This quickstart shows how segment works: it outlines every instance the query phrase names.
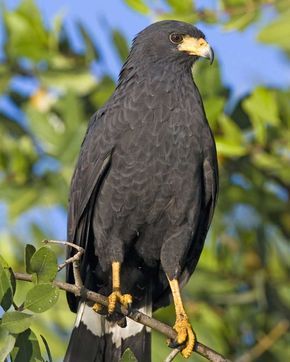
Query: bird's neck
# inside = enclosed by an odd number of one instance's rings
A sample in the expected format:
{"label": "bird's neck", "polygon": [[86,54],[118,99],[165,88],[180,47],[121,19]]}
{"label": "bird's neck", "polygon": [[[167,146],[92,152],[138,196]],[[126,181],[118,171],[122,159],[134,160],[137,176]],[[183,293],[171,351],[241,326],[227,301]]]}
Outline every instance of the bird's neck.
{"label": "bird's neck", "polygon": [[119,76],[119,80],[117,88],[121,87],[129,83],[140,83],[141,86],[146,84],[153,88],[159,84],[167,84],[171,87],[178,87],[181,83],[184,84],[194,85],[192,74],[192,64],[187,62],[182,62],[178,63],[169,61],[165,64],[161,61],[153,61],[149,63],[137,63],[131,62],[129,58],[124,65],[121,71]]}

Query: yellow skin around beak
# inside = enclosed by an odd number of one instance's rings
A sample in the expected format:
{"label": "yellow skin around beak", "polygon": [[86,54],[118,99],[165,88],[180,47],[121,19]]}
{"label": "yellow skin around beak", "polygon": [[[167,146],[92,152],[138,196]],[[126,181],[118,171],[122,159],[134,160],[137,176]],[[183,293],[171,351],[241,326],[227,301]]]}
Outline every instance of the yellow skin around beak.
{"label": "yellow skin around beak", "polygon": [[181,51],[186,52],[190,55],[195,55],[201,57],[207,58],[211,61],[209,62],[212,63],[214,59],[214,54],[212,49],[205,39],[201,38],[197,39],[193,37],[188,36],[184,36],[183,40],[178,46],[178,50]]}

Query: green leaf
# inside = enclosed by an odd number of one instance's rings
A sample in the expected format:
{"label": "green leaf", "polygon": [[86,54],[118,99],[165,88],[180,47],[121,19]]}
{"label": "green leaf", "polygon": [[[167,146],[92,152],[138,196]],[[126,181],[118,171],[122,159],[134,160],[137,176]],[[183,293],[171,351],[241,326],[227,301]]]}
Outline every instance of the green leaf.
{"label": "green leaf", "polygon": [[247,151],[243,145],[235,144],[230,141],[228,141],[224,138],[216,137],[216,145],[218,154],[220,154],[229,157],[239,157],[244,155],[248,152]]}
{"label": "green leaf", "polygon": [[157,19],[160,20],[175,20],[187,22],[193,24],[199,20],[197,14],[198,13],[190,11],[192,12],[163,12],[159,14],[158,15]]}
{"label": "green leaf", "polygon": [[[28,106],[27,109],[27,113],[29,117],[30,127],[41,143],[42,148],[49,154],[55,157],[64,164],[71,166],[78,154],[80,145],[86,130],[86,123],[81,121],[85,119],[83,104],[75,92],[71,91],[67,91],[65,95],[55,105],[55,112],[45,113],[37,111],[34,107]],[[53,184],[48,186],[53,189]]]}
{"label": "green leaf", "polygon": [[111,78],[107,76],[104,76],[98,84],[95,91],[92,93],[90,97],[92,102],[96,105],[97,108],[99,108],[104,105],[104,104],[109,98],[113,92],[115,87],[115,84]]}
{"label": "green leaf", "polygon": [[44,361],[41,354],[39,343],[35,335],[31,329],[29,329],[18,335],[16,341],[15,346],[11,353],[11,358],[12,362],[42,362]]}
{"label": "green leaf", "polygon": [[61,92],[67,92],[69,89],[75,92],[79,95],[85,95],[91,92],[91,90],[95,87],[96,83],[96,79],[87,68],[78,67],[77,74],[74,68],[69,71],[64,71],[63,69],[57,70],[48,70],[39,74],[39,78],[41,82],[44,87],[51,87],[55,88]]}
{"label": "green leaf", "polygon": [[10,203],[9,208],[9,216],[13,219],[20,215],[22,213],[27,210],[34,205],[39,196],[36,189],[28,188],[27,188],[23,194],[22,192],[22,197],[15,199]]}
{"label": "green leaf", "polygon": [[15,337],[10,334],[8,330],[0,325],[0,360],[1,362],[4,361],[12,350],[14,346],[15,342]]}
{"label": "green leaf", "polygon": [[209,62],[205,59],[201,59],[193,68],[194,79],[198,87],[202,97],[204,100],[208,97],[216,97],[219,95],[224,95],[224,89],[222,85],[220,69],[218,61],[214,61],[214,63],[209,67]]}
{"label": "green leaf", "polygon": [[57,53],[59,50],[59,40],[61,36],[61,31],[63,27],[63,22],[64,16],[65,11],[61,10],[56,16],[55,15],[52,21],[52,27],[50,32],[49,33],[49,42],[51,50],[55,53],[53,54],[59,54]]}
{"label": "green leaf", "polygon": [[16,290],[16,281],[12,268],[10,268],[8,264],[4,258],[0,255],[0,264],[4,269],[8,278],[9,278],[12,289],[12,293],[14,297],[14,295]]}
{"label": "green leaf", "polygon": [[193,12],[194,8],[193,1],[191,0],[167,0],[167,2],[172,8],[176,13],[184,13]]}
{"label": "green leaf", "polygon": [[39,111],[35,108],[30,105],[26,108],[27,115],[29,118],[29,125],[34,133],[37,137],[42,143],[41,144],[43,148],[47,154],[55,156],[57,152],[56,151],[58,145],[61,141],[64,131],[63,121],[58,117],[52,117],[53,121],[49,121],[51,115]]}
{"label": "green leaf", "polygon": [[7,89],[9,85],[10,80],[12,76],[12,75],[9,71],[9,70],[8,66],[1,64],[0,65],[0,93],[2,93],[7,90]]}
{"label": "green leaf", "polygon": [[127,348],[124,352],[121,358],[121,362],[137,362],[137,359],[134,354],[131,350],[130,348]]}
{"label": "green leaf", "polygon": [[266,140],[267,125],[277,126],[280,124],[279,113],[275,92],[261,87],[257,87],[251,96],[245,100],[242,105],[244,109],[249,115],[254,128],[257,140],[261,143],[264,144]]}
{"label": "green leaf", "polygon": [[229,22],[226,23],[224,27],[225,30],[241,30],[245,29],[248,25],[252,24],[257,18],[259,14],[259,12],[257,11],[254,11],[250,12],[246,12],[243,14],[238,14],[238,15],[231,18]]}
{"label": "green leaf", "polygon": [[17,311],[13,311],[11,312],[7,312],[3,315],[2,319],[2,323],[1,325],[6,328],[9,332],[13,334],[17,334],[22,332],[29,328],[29,327],[31,323],[31,319],[32,315],[25,313]]}
{"label": "green leaf", "polygon": [[[84,113],[83,105],[78,96],[73,92],[69,90],[64,97],[61,98],[56,105],[56,108],[64,122],[65,127],[68,135],[65,134],[64,136],[67,136],[71,138],[72,134],[70,134],[75,132],[79,133],[79,129],[81,121],[85,118]],[[62,143],[60,152],[64,153],[64,148],[66,148],[71,139],[66,141],[66,147]]]}
{"label": "green leaf", "polygon": [[218,124],[222,132],[223,136],[216,136],[216,142],[218,153],[228,157],[238,157],[246,154],[247,152],[241,129],[238,126],[232,119],[224,114],[221,114],[218,120]]}
{"label": "green leaf", "polygon": [[245,6],[248,0],[224,0],[221,2],[223,6],[224,11],[225,10],[230,10],[232,8],[238,7]]}
{"label": "green leaf", "polygon": [[222,114],[219,118],[219,124],[227,141],[231,142],[235,144],[238,144],[242,142],[242,134],[241,130],[235,122],[229,117],[224,114]]}
{"label": "green leaf", "polygon": [[37,282],[40,283],[52,281],[55,277],[57,273],[58,269],[57,259],[55,253],[48,247],[42,247],[33,254],[30,261],[30,270],[37,275]]}
{"label": "green leaf", "polygon": [[48,360],[49,362],[53,362],[51,352],[47,341],[44,336],[40,335],[41,338],[44,344],[48,358]]}
{"label": "green leaf", "polygon": [[269,175],[276,175],[279,179],[284,180],[285,184],[290,181],[290,176],[289,161],[286,160],[284,161],[279,154],[279,156],[269,153],[259,151],[261,152],[257,152],[253,153],[252,157],[254,165],[258,167],[259,169],[263,169],[267,171]]}
{"label": "green leaf", "polygon": [[149,9],[145,3],[141,0],[124,0],[125,3],[134,10],[140,13],[145,15],[149,13],[150,10]]}
{"label": "green leaf", "polygon": [[288,10],[281,13],[279,17],[274,20],[274,21],[262,29],[262,30],[258,35],[258,40],[262,42],[267,43],[273,44],[281,47],[288,52],[290,52],[290,41],[289,43],[290,35],[290,24],[289,20],[290,14],[289,3],[288,6]]}
{"label": "green leaf", "polygon": [[217,123],[218,118],[223,112],[223,111],[225,104],[225,100],[223,97],[215,96],[209,96],[211,97],[206,97],[204,100],[204,106],[206,113],[206,115],[212,129],[215,130]]}
{"label": "green leaf", "polygon": [[[0,267],[0,304],[5,311],[9,309],[12,304],[13,300],[13,289],[10,276],[10,272],[8,268],[3,267],[1,262]],[[7,264],[6,261],[5,264]]]}
{"label": "green leaf", "polygon": [[92,38],[89,33],[86,29],[81,22],[78,22],[78,28],[83,38],[84,42],[86,46],[86,50],[85,55],[87,59],[88,64],[89,63],[94,60],[98,60],[99,58],[99,54],[96,46]]}
{"label": "green leaf", "polygon": [[290,92],[279,92],[279,94],[276,98],[279,106],[279,112],[281,120],[285,122],[288,126],[288,129],[290,129],[290,104],[289,100],[290,96]]}
{"label": "green leaf", "polygon": [[40,12],[33,0],[22,0],[16,10],[10,12],[6,11],[4,13],[4,23],[7,36],[7,40],[5,45],[5,49],[8,56],[13,59],[20,57],[27,57],[35,61],[39,61],[45,59],[49,59],[50,54],[49,51],[49,38],[48,33],[44,26]]}
{"label": "green leaf", "polygon": [[36,249],[33,245],[29,244],[28,243],[25,247],[25,265],[26,271],[27,273],[32,274],[33,272],[31,268],[30,261],[31,263],[31,258],[35,252],[36,250]]}
{"label": "green leaf", "polygon": [[0,255],[0,263],[4,269],[5,268],[8,269],[9,267],[9,265],[4,258]]}
{"label": "green leaf", "polygon": [[289,10],[289,0],[278,0],[280,1],[275,3],[276,8],[280,13]]}
{"label": "green leaf", "polygon": [[280,122],[279,116],[279,112],[277,102],[276,95],[274,91],[260,87],[257,87],[249,100],[245,101],[247,105],[247,109],[251,112],[256,114],[260,117],[266,122],[275,126],[278,126]]}
{"label": "green leaf", "polygon": [[33,287],[27,294],[26,299],[24,305],[25,308],[30,310],[36,313],[41,313],[49,309],[57,302],[59,294],[59,289],[51,284],[45,283],[44,284],[40,284]]}
{"label": "green leaf", "polygon": [[113,41],[116,49],[122,61],[125,61],[129,53],[129,48],[127,42],[127,41],[123,35],[118,31],[117,30],[113,30],[112,35]]}

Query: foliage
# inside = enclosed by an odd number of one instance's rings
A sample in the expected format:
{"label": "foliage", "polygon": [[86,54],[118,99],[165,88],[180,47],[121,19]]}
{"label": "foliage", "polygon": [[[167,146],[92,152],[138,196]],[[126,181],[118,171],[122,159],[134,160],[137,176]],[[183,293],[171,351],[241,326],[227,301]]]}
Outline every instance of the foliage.
{"label": "foliage", "polygon": [[[27,244],[25,257],[26,261],[26,270],[33,276],[32,279],[34,283],[27,292],[25,297],[21,300],[21,304],[18,307],[15,300],[16,284],[13,272],[5,260],[1,256],[0,263],[1,280],[0,297],[0,304],[5,312],[2,316],[0,323],[0,360],[3,361],[9,354],[12,361],[45,361],[46,359],[41,356],[39,341],[34,332],[30,329],[33,318],[32,314],[24,312],[26,310],[36,313],[42,313],[48,310],[57,302],[59,294],[59,290],[51,283],[56,276],[57,268],[57,258],[55,253],[48,247],[43,247],[37,250]],[[22,286],[17,281],[17,288]]]}
{"label": "foliage", "polygon": [[[290,318],[289,275],[289,250],[290,224],[289,204],[290,180],[290,117],[289,90],[267,88],[260,85],[230,108],[228,104],[229,92],[222,83],[218,61],[211,67],[201,61],[194,69],[194,76],[203,97],[207,114],[217,142],[220,171],[220,196],[212,227],[198,268],[184,292],[188,312],[199,340],[230,357],[236,358],[253,346],[279,322]],[[61,17],[57,17],[50,28],[46,27],[38,9],[32,0],[23,0],[14,11],[3,10],[3,18],[6,35],[5,60],[0,66],[0,93],[8,98],[21,112],[20,121],[8,114],[0,114],[0,198],[8,207],[10,226],[30,210],[56,205],[66,208],[68,189],[76,157],[90,116],[107,100],[114,88],[114,80],[105,71],[99,79],[94,78],[90,70],[91,63],[99,61],[100,55],[94,39],[82,24],[76,24],[84,41],[84,51],[80,53],[72,48]],[[36,249],[28,244],[23,258],[22,230],[15,233],[10,228],[1,234],[1,253],[7,261],[1,258],[0,269],[0,299],[3,312],[0,328],[0,362],[9,353],[12,361],[43,361],[47,350],[39,337],[45,335],[54,360],[62,358],[74,317],[68,310],[63,293],[55,290],[50,283],[57,273],[57,258],[63,251],[53,252],[47,247]],[[289,56],[289,7],[286,0],[274,1],[269,5],[269,1],[221,0],[219,12],[207,7],[201,10],[191,1],[167,0],[166,12],[156,8],[150,2],[125,0],[126,4],[134,11],[152,16],[156,19],[171,18],[194,22],[200,21],[222,25],[225,30],[232,29],[241,31],[258,20],[265,6],[270,6],[277,12],[276,17],[262,28],[257,37],[259,41],[277,45]],[[261,361],[283,361],[290,342],[289,337],[283,336],[261,357]],[[112,44],[123,61],[128,51],[126,40],[118,29],[111,29]],[[15,76],[37,85],[34,94],[24,95],[10,86]],[[169,353],[162,336],[154,334],[153,361],[160,361]],[[10,267],[17,271],[23,270],[24,260],[27,272],[33,275],[34,286],[21,282],[15,283]],[[172,306],[156,312],[156,317],[170,324],[175,323]],[[34,225],[30,233],[34,240],[46,239],[45,231]],[[19,358],[25,348],[31,354],[24,360]]]}

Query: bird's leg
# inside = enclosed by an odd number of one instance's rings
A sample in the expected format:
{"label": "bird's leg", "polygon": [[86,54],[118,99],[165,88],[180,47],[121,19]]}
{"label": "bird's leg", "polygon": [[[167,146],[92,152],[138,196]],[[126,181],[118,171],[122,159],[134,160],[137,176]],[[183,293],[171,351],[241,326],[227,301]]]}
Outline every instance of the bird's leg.
{"label": "bird's leg", "polygon": [[130,307],[132,303],[132,296],[129,294],[121,294],[120,275],[120,270],[121,266],[120,262],[113,262],[112,265],[112,293],[109,295],[108,300],[108,313],[111,314],[115,311],[117,301],[121,304],[126,308],[130,308]]}
{"label": "bird's leg", "polygon": [[190,324],[182,302],[179,285],[177,279],[172,280],[168,279],[172,293],[175,307],[176,315],[176,321],[173,329],[177,332],[177,336],[175,341],[170,346],[176,347],[185,343],[185,347],[180,351],[184,358],[189,358],[194,348],[196,340],[195,334]]}

